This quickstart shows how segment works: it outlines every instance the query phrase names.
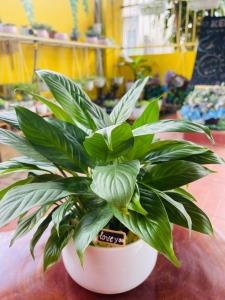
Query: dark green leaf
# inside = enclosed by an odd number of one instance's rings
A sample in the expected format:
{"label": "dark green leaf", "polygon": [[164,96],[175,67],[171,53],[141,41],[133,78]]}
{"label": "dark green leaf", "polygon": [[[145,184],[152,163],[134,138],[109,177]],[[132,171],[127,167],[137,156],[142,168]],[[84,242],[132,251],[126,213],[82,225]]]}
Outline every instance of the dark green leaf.
{"label": "dark green leaf", "polygon": [[152,142],[154,135],[146,135],[144,136],[135,136],[134,138],[134,142],[133,146],[130,151],[126,154],[126,157],[131,160],[137,159],[141,159],[145,157],[145,156],[149,151],[150,146]]}
{"label": "dark green leaf", "polygon": [[49,205],[46,205],[39,208],[39,209],[29,215],[22,218],[18,221],[17,226],[12,239],[11,238],[10,246],[12,246],[16,239],[20,238],[30,231],[40,220],[45,214],[49,208]]}
{"label": "dark green leaf", "polygon": [[197,156],[195,155],[202,154],[203,152],[203,157],[206,151],[207,153],[207,148],[198,145],[187,141],[171,140],[166,140],[164,141],[159,141],[151,144],[149,148],[149,152],[145,159],[146,162],[154,163],[158,163],[176,160],[186,160],[185,158],[192,155]]}
{"label": "dark green leaf", "polygon": [[19,124],[17,118],[17,117],[14,111],[5,111],[4,113],[0,113],[0,120],[6,123],[11,125],[13,127],[19,129]]}
{"label": "dark green leaf", "polygon": [[200,154],[194,155],[189,156],[185,158],[185,160],[195,162],[199,164],[224,164],[224,159],[220,157],[215,153],[210,150],[208,150],[205,152]]}
{"label": "dark green leaf", "polygon": [[206,134],[208,138],[212,141],[213,141],[210,131],[208,127],[201,124],[183,120],[161,120],[161,121],[151,124],[147,124],[137,128],[133,130],[133,135],[136,136],[141,136],[151,134],[155,134],[163,132],[188,132],[201,133]]}
{"label": "dark green leaf", "polygon": [[63,107],[67,114],[69,114],[75,124],[83,130],[89,134],[93,131],[97,129],[103,128],[111,125],[110,119],[103,109],[96,105],[92,102],[84,91],[80,88],[78,84],[64,76],[58,73],[46,70],[38,70],[36,72],[40,78],[44,81],[49,88],[56,100]]}
{"label": "dark green leaf", "polygon": [[[190,217],[192,221],[192,229],[199,232],[207,234],[212,234],[213,232],[212,226],[209,219],[206,214],[191,201],[189,200],[185,197],[180,194],[172,192],[167,192],[166,194],[170,197],[177,202],[182,204]],[[177,224],[184,227],[188,227],[187,224],[185,217],[170,203],[169,202],[162,199],[164,205],[170,220],[171,223]]]}
{"label": "dark green leaf", "polygon": [[75,247],[82,264],[83,264],[83,254],[88,245],[95,239],[98,233],[101,229],[105,227],[112,217],[113,213],[111,209],[108,205],[109,204],[106,204],[93,210],[85,214],[81,220],[78,224],[76,228],[74,239],[74,241]]}
{"label": "dark green leaf", "polygon": [[210,170],[196,163],[179,160],[177,161],[172,161],[150,166],[143,178],[143,182],[157,189],[162,190],[167,190],[179,187],[189,183],[197,180],[211,173]]}
{"label": "dark green leaf", "polygon": [[59,228],[60,224],[64,218],[65,216],[73,205],[73,203],[67,200],[62,204],[53,212],[52,216],[52,220],[54,224],[57,231],[58,232],[59,232]]}
{"label": "dark green leaf", "polygon": [[[87,161],[87,157],[80,143],[73,140],[73,144],[69,141],[64,133],[54,126],[50,124],[42,118],[36,114],[22,107],[17,107],[16,110],[21,129],[25,135],[32,143],[36,150],[48,159],[54,163],[63,167],[70,170],[80,170],[84,169]],[[30,124],[30,120],[32,120],[32,127]]]}
{"label": "dark green leaf", "polygon": [[162,204],[159,199],[155,199],[151,198],[147,195],[142,195],[143,199],[148,202],[147,210],[150,208],[149,215],[145,216],[133,211],[129,211],[128,213],[124,213],[114,207],[114,214],[117,219],[125,226],[131,231],[144,241],[164,255],[172,262],[177,266],[179,266],[179,262],[176,257],[173,250],[171,229],[169,221],[165,210]]}
{"label": "dark green leaf", "polygon": [[59,259],[62,251],[72,236],[73,232],[73,230],[70,225],[64,224],[66,225],[62,225],[59,227],[59,231],[58,233],[55,227],[52,228],[50,236],[48,239],[44,249],[44,271],[53,264]]}
{"label": "dark green leaf", "polygon": [[157,122],[159,119],[159,107],[158,102],[159,98],[155,98],[157,99],[151,99],[151,101],[147,106],[142,114],[135,120],[133,125],[132,128],[134,129],[141,126],[146,124],[149,123],[149,124],[152,123]]}
{"label": "dark green leaf", "polygon": [[93,181],[91,185],[91,189],[100,197],[118,207],[125,207],[130,201],[134,191],[136,180],[136,178],[140,168],[140,164],[139,161],[132,161],[118,164],[103,166],[96,167],[93,171]]}
{"label": "dark green leaf", "polygon": [[88,190],[90,182],[87,178],[83,177],[73,177],[57,180],[38,183],[32,183],[16,187],[8,191],[3,198],[0,203],[0,228],[22,214],[34,207],[47,204],[65,197],[72,194],[77,195],[87,195],[89,194]]}
{"label": "dark green leaf", "polygon": [[143,90],[143,89],[149,78],[147,76],[145,79],[141,79],[137,80],[134,84],[122,98],[119,102],[114,108],[110,115],[110,119],[112,120],[113,124],[118,124],[123,122],[127,120],[130,116]]}
{"label": "dark green leaf", "polygon": [[33,236],[30,243],[30,251],[33,258],[35,257],[34,254],[34,249],[36,245],[45,231],[48,227],[52,219],[52,214],[54,210],[41,222],[41,223],[38,227]]}

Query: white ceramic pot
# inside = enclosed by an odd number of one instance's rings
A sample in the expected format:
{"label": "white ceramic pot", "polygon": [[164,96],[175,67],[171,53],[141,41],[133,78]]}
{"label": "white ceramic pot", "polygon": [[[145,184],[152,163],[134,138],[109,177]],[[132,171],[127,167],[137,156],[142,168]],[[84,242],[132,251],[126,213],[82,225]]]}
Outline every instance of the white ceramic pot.
{"label": "white ceramic pot", "polygon": [[125,77],[120,76],[122,77],[114,77],[113,79],[113,83],[119,85],[119,86],[123,84],[124,78]]}
{"label": "white ceramic pot", "polygon": [[68,34],[66,33],[56,32],[54,35],[54,39],[62,40],[67,41],[68,39]]}
{"label": "white ceramic pot", "polygon": [[3,24],[3,32],[11,34],[16,34],[18,33],[18,29],[17,29],[16,25],[12,24]]}
{"label": "white ceramic pot", "polygon": [[88,43],[92,43],[97,44],[98,42],[98,38],[96,37],[90,37],[86,36],[86,42]]}
{"label": "white ceramic pot", "polygon": [[103,77],[97,77],[94,82],[95,86],[98,88],[103,88],[106,82],[105,78]]}
{"label": "white ceramic pot", "polygon": [[92,91],[94,88],[94,81],[92,80],[88,80],[85,84],[85,89],[88,91]]}
{"label": "white ceramic pot", "polygon": [[45,29],[37,29],[36,31],[36,35],[39,37],[45,38],[49,38],[49,34],[47,30]]}
{"label": "white ceramic pot", "polygon": [[81,286],[91,291],[103,294],[115,294],[128,291],[140,285],[151,273],[155,265],[157,258],[157,251],[141,240],[135,242],[124,247],[118,247],[110,248],[89,246],[86,250],[84,256],[84,265],[82,269],[79,259],[75,251],[72,241],[69,242],[64,249],[62,255],[65,268],[74,281],[78,283]]}

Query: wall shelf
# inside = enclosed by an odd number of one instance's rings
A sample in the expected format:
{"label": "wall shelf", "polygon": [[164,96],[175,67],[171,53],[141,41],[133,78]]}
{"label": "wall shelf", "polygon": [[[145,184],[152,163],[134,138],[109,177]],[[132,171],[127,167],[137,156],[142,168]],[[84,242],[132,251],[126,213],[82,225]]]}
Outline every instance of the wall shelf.
{"label": "wall shelf", "polygon": [[34,44],[50,46],[56,46],[60,47],[73,48],[75,47],[80,48],[101,49],[119,49],[121,48],[117,45],[108,45],[91,43],[72,41],[65,41],[57,39],[45,38],[38,37],[30,35],[23,35],[15,34],[1,33],[0,31],[0,41],[16,41],[21,43],[30,44]]}

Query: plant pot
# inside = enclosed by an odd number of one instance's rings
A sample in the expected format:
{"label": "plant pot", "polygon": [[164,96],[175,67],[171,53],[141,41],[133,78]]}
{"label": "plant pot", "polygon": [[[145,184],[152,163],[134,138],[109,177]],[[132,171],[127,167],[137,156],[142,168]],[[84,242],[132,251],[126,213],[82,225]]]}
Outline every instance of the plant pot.
{"label": "plant pot", "polygon": [[90,37],[86,36],[86,42],[89,43],[96,43],[94,44],[98,43],[98,38],[96,36],[92,37]]}
{"label": "plant pot", "polygon": [[16,25],[12,24],[3,24],[3,32],[6,33],[12,34],[16,34],[18,33],[18,29],[17,29]]}
{"label": "plant pot", "polygon": [[100,23],[95,23],[93,26],[93,31],[97,33],[95,34],[101,35],[102,29],[102,24]]}
{"label": "plant pot", "polygon": [[87,81],[86,81],[85,85],[85,89],[88,91],[92,91],[94,88],[94,81],[93,80],[89,80]]}
{"label": "plant pot", "polygon": [[125,78],[121,76],[119,77],[115,77],[112,79],[113,83],[119,86],[123,84],[124,79]]}
{"label": "plant pot", "polygon": [[19,29],[19,33],[22,35],[30,35],[30,28],[26,26],[21,26]]}
{"label": "plant pot", "polygon": [[219,0],[190,0],[190,10],[198,11],[199,10],[205,10],[218,8],[219,4]]}
{"label": "plant pot", "polygon": [[47,30],[45,29],[37,29],[36,31],[36,35],[39,37],[45,38],[49,38],[49,34]]}
{"label": "plant pot", "polygon": [[62,40],[67,41],[68,39],[68,35],[69,34],[65,33],[56,32],[54,35],[54,39]]}
{"label": "plant pot", "polygon": [[110,248],[89,246],[86,250],[84,256],[84,267],[81,266],[72,241],[69,242],[64,249],[62,254],[64,265],[71,278],[81,286],[91,291],[103,294],[115,294],[128,291],[140,285],[151,273],[155,265],[157,258],[157,251],[141,240],[137,241],[124,247],[118,247]]}
{"label": "plant pot", "polygon": [[103,88],[105,84],[106,81],[104,77],[97,77],[94,82],[95,86],[98,88]]}

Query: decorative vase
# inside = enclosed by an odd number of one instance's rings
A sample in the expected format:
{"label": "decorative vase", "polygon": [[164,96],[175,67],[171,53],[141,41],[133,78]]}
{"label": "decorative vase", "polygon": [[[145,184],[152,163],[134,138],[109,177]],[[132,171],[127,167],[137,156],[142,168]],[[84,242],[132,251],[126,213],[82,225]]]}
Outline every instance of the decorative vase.
{"label": "decorative vase", "polygon": [[110,248],[89,246],[86,250],[84,256],[84,265],[82,267],[72,241],[69,242],[64,249],[62,255],[65,268],[74,281],[78,283],[81,286],[91,291],[103,294],[114,294],[126,292],[140,285],[151,273],[157,261],[157,251],[141,240],[139,240],[123,247],[116,247]]}

